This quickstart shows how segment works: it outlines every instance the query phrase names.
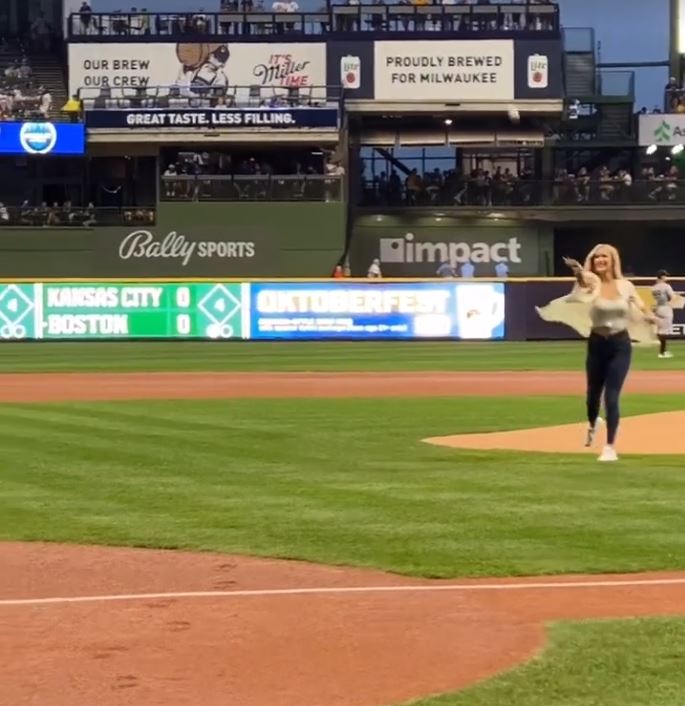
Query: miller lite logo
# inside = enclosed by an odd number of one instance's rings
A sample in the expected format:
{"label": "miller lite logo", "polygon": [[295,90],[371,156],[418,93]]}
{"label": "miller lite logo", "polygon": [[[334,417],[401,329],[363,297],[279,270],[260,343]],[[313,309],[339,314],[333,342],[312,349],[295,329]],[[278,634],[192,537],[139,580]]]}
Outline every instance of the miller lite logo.
{"label": "miller lite logo", "polygon": [[340,67],[341,73],[341,81],[343,88],[352,90],[360,88],[361,76],[361,59],[357,56],[348,55],[341,58],[341,63]]}
{"label": "miller lite logo", "polygon": [[535,54],[528,57],[528,68],[527,73],[528,79],[528,87],[534,89],[543,89],[548,87],[549,81],[548,71],[549,67],[548,57],[545,55]]}

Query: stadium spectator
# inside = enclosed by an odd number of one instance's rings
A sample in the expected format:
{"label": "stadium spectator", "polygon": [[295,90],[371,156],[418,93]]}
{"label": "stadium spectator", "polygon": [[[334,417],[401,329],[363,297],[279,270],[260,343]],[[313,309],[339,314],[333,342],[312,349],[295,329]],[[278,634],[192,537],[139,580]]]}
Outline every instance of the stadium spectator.
{"label": "stadium spectator", "polygon": [[368,269],[367,274],[367,278],[382,278],[382,272],[380,266],[380,258],[375,258],[372,262]]}
{"label": "stadium spectator", "polygon": [[460,273],[462,278],[470,278],[474,277],[475,273],[475,268],[471,261],[468,260],[462,264],[460,268]]}
{"label": "stadium spectator", "polygon": [[77,95],[72,95],[61,108],[61,112],[65,114],[73,122],[78,122],[81,111],[81,102]]}
{"label": "stadium spectator", "polygon": [[[335,31],[353,32],[358,31],[455,31],[474,32],[498,30],[513,31],[549,31],[554,29],[559,18],[551,13],[536,11],[534,6],[553,4],[552,0],[514,0],[498,2],[487,0],[395,0],[388,5],[437,6],[435,14],[394,13],[386,18],[378,13],[364,13],[365,5],[385,5],[384,0],[330,0],[317,9],[319,14],[333,10],[333,18],[296,26],[307,33]],[[88,34],[96,33],[121,35],[174,34],[192,35],[215,34],[262,34],[274,31],[278,33],[296,30],[295,22],[277,21],[274,29],[255,16],[237,22],[228,17],[205,12],[201,7],[196,13],[167,13],[148,16],[146,8],[116,11],[104,16],[99,29],[88,3],[84,3],[70,29],[75,33]],[[507,6],[507,11],[501,13],[443,14],[437,7],[455,4],[477,5],[502,4]],[[219,12],[232,13],[264,12],[264,0],[220,0]],[[296,13],[302,11],[297,0],[269,0],[268,7],[274,13]],[[335,12],[336,5],[360,6],[360,15]],[[513,9],[516,4],[526,5],[518,11]]]}
{"label": "stadium spectator", "polygon": [[495,273],[497,277],[503,279],[508,277],[509,272],[509,268],[506,262],[498,262],[495,266]]}
{"label": "stadium spectator", "polygon": [[454,268],[450,263],[451,262],[444,260],[446,261],[442,261],[436,271],[436,276],[443,278],[452,278],[458,276]]}
{"label": "stadium spectator", "polygon": [[52,96],[47,88],[42,86],[39,88],[40,100],[40,105],[39,109],[45,119],[48,117],[52,108],[53,101]]}

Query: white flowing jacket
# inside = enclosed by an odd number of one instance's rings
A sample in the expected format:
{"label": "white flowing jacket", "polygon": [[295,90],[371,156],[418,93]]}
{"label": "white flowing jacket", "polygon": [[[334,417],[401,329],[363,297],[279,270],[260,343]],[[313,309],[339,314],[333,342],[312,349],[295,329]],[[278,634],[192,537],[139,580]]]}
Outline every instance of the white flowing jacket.
{"label": "white flowing jacket", "polygon": [[[600,294],[600,278],[592,272],[584,272],[583,275],[587,286],[582,288],[577,281],[570,294],[553,300],[543,307],[536,307],[537,314],[545,321],[559,323],[569,326],[584,338],[590,337],[591,329],[590,310],[592,303]],[[620,296],[629,301],[629,323],[627,329],[631,340],[637,344],[650,345],[658,342],[656,324],[646,321],[642,312],[636,302],[638,295],[633,283],[625,279],[619,279],[617,283]],[[670,303],[673,308],[682,308],[685,303],[684,297],[677,295]]]}

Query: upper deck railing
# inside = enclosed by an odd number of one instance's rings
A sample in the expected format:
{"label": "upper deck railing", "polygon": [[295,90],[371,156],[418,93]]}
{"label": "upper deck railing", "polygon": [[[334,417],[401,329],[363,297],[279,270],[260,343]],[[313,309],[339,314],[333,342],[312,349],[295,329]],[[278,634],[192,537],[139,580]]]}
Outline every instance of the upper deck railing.
{"label": "upper deck railing", "polygon": [[471,37],[533,36],[547,38],[560,36],[559,9],[555,4],[424,5],[384,4],[333,5],[318,12],[280,12],[238,9],[238,3],[234,3],[235,9],[227,9],[221,12],[169,13],[124,12],[106,13],[72,13],[69,18],[68,35],[70,42],[104,42],[203,41],[210,38],[240,37],[244,42],[273,36],[277,40],[306,36],[314,38],[330,34],[352,34],[365,33],[394,36],[405,33],[449,34],[452,38]]}
{"label": "upper deck railing", "polygon": [[318,85],[287,87],[283,86],[239,85],[216,87],[189,84],[181,86],[106,87],[100,88],[82,87],[76,92],[85,110],[118,110],[139,109],[184,110],[202,108],[327,108],[343,109],[343,87]]}

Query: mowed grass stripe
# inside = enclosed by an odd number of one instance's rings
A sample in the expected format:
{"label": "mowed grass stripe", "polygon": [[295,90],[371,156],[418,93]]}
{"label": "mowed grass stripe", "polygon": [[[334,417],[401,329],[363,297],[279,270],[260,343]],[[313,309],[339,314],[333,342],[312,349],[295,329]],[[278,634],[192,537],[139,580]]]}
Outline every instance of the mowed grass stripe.
{"label": "mowed grass stripe", "polygon": [[[680,458],[628,459],[609,474],[587,457],[452,451],[420,443],[428,435],[578,421],[583,402],[573,397],[487,400],[262,400],[0,406],[1,480],[0,537],[202,549],[286,557],[372,567],[427,576],[483,576],[679,568],[685,566],[685,539],[680,531],[685,484]],[[683,398],[629,398],[628,411],[632,413],[682,408]]]}
{"label": "mowed grass stripe", "polygon": [[[132,372],[136,371],[179,372],[185,371],[308,372],[365,371],[390,372],[405,371],[582,370],[584,355],[583,342],[381,342],[135,342],[76,342],[3,344],[0,348],[0,372]],[[667,361],[657,359],[655,348],[636,348],[634,352],[634,369],[655,370],[685,370],[685,350],[680,343],[674,342],[671,347],[677,357]]]}

